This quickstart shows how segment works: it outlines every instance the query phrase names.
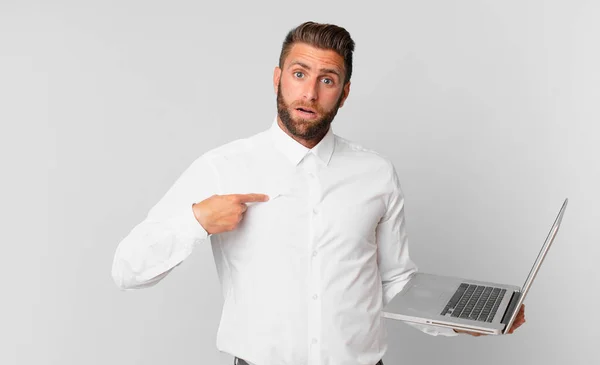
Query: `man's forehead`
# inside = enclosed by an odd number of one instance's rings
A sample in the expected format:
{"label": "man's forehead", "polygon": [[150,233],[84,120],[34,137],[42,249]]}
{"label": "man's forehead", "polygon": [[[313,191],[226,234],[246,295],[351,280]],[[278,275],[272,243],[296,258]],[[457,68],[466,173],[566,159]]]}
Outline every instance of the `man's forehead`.
{"label": "man's forehead", "polygon": [[295,43],[292,47],[284,63],[285,68],[298,64],[310,68],[327,68],[343,72],[344,70],[344,62],[343,57],[333,50],[323,49],[303,43]]}

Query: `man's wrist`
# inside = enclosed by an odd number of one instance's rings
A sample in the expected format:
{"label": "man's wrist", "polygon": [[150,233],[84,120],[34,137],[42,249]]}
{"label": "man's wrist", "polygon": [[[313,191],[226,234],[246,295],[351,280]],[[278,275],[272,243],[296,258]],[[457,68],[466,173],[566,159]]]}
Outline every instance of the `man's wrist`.
{"label": "man's wrist", "polygon": [[192,205],[192,209],[194,216],[194,217],[197,222],[207,234],[209,236],[211,235],[211,231],[210,233],[207,228],[203,223],[203,219],[201,210],[199,206],[199,203],[193,203]]}

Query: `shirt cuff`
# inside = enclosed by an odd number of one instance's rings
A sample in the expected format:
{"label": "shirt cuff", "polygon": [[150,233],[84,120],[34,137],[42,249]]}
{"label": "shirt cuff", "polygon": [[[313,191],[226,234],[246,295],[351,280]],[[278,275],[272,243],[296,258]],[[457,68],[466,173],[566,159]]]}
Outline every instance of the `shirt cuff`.
{"label": "shirt cuff", "polygon": [[423,324],[419,324],[410,322],[405,322],[415,328],[427,334],[432,336],[436,336],[440,335],[449,337],[458,336],[459,334],[455,332],[452,328],[437,326]]}
{"label": "shirt cuff", "polygon": [[173,217],[168,220],[168,224],[173,228],[174,232],[177,232],[177,236],[182,237],[190,238],[194,239],[194,241],[206,239],[210,236],[207,232],[197,220],[194,214],[193,209],[191,204],[190,207],[180,214]]}

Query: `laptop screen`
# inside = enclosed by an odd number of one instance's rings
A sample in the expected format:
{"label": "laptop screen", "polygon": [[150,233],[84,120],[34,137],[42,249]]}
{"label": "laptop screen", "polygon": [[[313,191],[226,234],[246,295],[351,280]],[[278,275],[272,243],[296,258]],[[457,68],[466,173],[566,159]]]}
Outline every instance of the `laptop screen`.
{"label": "laptop screen", "polygon": [[568,197],[564,202],[547,237],[529,274],[522,288],[520,297],[515,307],[515,309],[505,329],[505,334],[509,329],[517,315],[520,307],[523,302],[528,291],[544,259],[557,233],[568,202]]}

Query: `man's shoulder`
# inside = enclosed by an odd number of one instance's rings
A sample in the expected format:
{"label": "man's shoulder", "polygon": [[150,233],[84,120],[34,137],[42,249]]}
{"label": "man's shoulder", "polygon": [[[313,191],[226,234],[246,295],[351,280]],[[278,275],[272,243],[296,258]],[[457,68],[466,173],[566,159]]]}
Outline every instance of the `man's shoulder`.
{"label": "man's shoulder", "polygon": [[336,141],[336,152],[343,154],[352,154],[356,158],[365,159],[372,163],[384,165],[390,168],[393,168],[393,164],[390,158],[382,153],[373,149],[366,147],[358,142],[347,139],[338,135],[335,135]]}

